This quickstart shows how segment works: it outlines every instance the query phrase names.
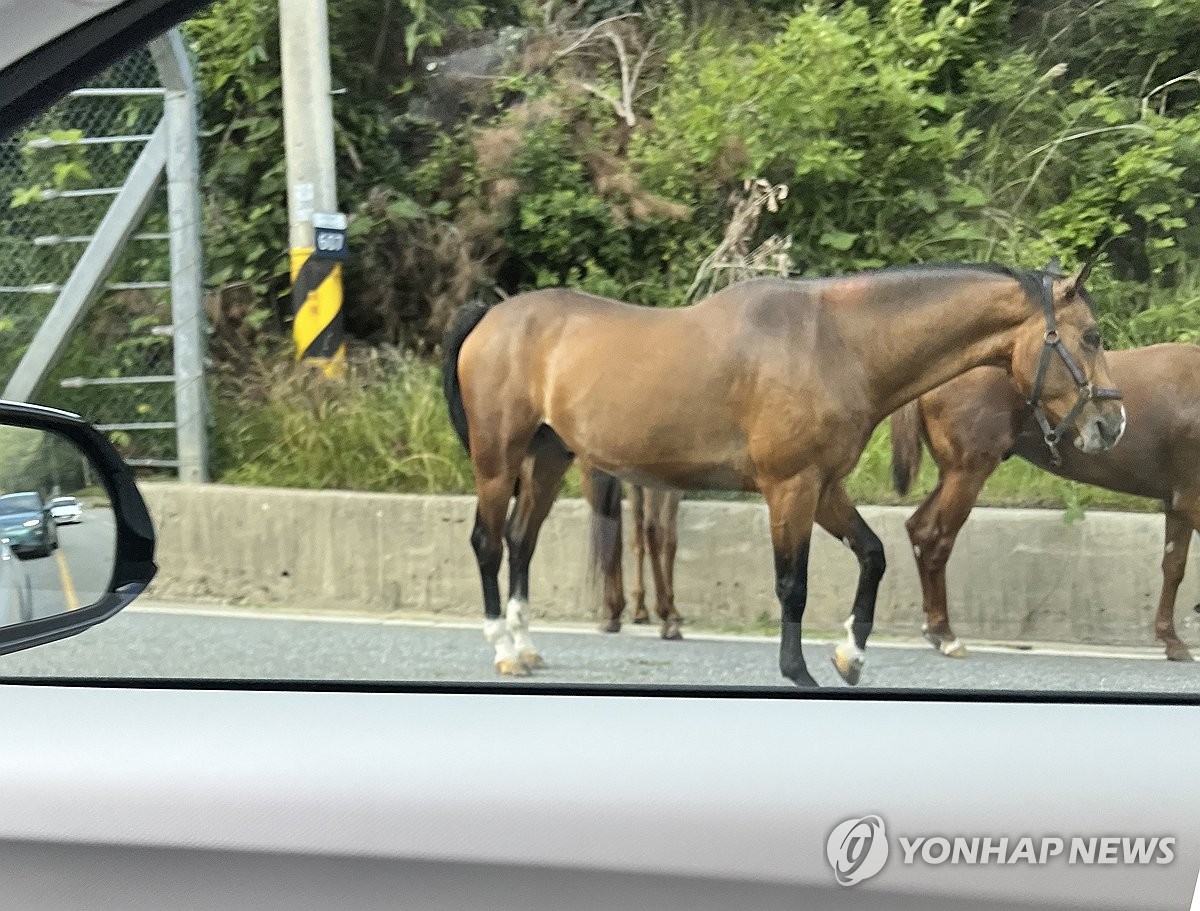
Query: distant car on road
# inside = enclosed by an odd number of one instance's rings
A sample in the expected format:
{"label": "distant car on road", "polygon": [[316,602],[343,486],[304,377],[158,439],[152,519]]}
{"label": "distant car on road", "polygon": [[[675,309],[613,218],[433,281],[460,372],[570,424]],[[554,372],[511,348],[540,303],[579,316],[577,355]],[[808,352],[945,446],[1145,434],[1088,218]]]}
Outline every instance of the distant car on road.
{"label": "distant car on road", "polygon": [[51,514],[57,525],[78,523],[82,521],[83,513],[82,505],[76,497],[70,496],[61,496],[50,499],[49,504]]}
{"label": "distant car on road", "polygon": [[48,505],[36,491],[25,491],[0,496],[0,542],[8,546],[19,558],[34,555],[46,558],[59,545],[57,527]]}
{"label": "distant car on road", "polygon": [[0,543],[0,623],[9,624],[33,619],[33,595],[31,579],[10,547],[4,543]]}

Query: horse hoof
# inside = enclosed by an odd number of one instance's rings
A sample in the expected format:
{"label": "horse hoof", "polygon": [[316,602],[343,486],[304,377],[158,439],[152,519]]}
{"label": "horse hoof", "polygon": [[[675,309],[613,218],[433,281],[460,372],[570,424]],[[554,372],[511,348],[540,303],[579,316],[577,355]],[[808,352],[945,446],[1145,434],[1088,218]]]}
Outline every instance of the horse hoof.
{"label": "horse hoof", "polygon": [[1168,661],[1183,662],[1190,662],[1194,660],[1188,648],[1181,642],[1166,644],[1166,656]]}
{"label": "horse hoof", "polygon": [[648,613],[640,613],[633,616],[632,623],[636,625],[644,625],[649,624],[650,620]]}
{"label": "horse hoof", "polygon": [[969,653],[964,644],[955,637],[948,640],[927,630],[923,630],[923,635],[928,643],[946,657],[961,659],[969,657]]}
{"label": "horse hoof", "polygon": [[836,670],[846,683],[853,686],[858,684],[865,659],[861,653],[854,653],[840,645],[835,648],[834,654],[831,660]]}
{"label": "horse hoof", "polygon": [[819,685],[805,668],[792,674],[786,674],[783,675],[799,688],[810,689],[819,688]]}
{"label": "horse hoof", "polygon": [[668,620],[663,623],[660,633],[662,639],[666,640],[677,641],[683,639],[679,626],[678,621],[672,620]]}
{"label": "horse hoof", "polygon": [[618,633],[621,628],[621,621],[618,619],[611,619],[601,626],[601,631],[608,633]]}
{"label": "horse hoof", "polygon": [[500,659],[495,662],[497,672],[502,675],[518,677],[529,676],[530,672],[529,668],[518,658],[513,658],[509,659]]}
{"label": "horse hoof", "polygon": [[528,670],[546,668],[546,663],[542,656],[536,650],[526,650],[519,653],[519,658],[522,663]]}

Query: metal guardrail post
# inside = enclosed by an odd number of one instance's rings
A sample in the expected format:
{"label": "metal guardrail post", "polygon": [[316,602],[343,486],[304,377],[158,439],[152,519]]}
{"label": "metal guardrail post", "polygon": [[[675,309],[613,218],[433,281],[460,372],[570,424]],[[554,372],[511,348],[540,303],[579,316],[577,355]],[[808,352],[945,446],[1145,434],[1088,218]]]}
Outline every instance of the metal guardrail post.
{"label": "metal guardrail post", "polygon": [[178,30],[172,30],[149,45],[165,91],[163,120],[167,130],[166,161],[171,268],[171,283],[177,448],[180,481],[199,483],[208,481],[207,392],[204,368],[206,349],[205,316],[202,294],[201,221],[199,186],[198,121],[194,83],[186,50]]}

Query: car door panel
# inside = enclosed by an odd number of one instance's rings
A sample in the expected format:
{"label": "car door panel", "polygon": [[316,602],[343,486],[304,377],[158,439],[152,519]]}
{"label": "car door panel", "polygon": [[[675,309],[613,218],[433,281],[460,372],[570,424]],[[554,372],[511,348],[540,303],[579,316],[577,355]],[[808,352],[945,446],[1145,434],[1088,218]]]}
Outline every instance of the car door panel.
{"label": "car door panel", "polygon": [[[904,894],[925,909],[987,898],[1011,908],[1180,908],[1191,898],[1200,861],[1200,799],[1192,788],[1171,787],[1171,772],[1200,745],[1195,709],[1191,706],[769,698],[633,698],[617,696],[4,686],[0,691],[0,731],[21,749],[0,751],[0,779],[9,783],[0,828],[5,850],[35,843],[59,852],[53,880],[75,875],[74,851],[106,850],[129,875],[146,870],[137,852],[162,851],[194,872],[160,886],[170,891],[222,868],[212,851],[242,858],[245,895],[224,906],[263,907],[252,896],[295,858],[318,859],[341,886],[344,907],[606,907],[605,888],[618,889],[624,907],[658,907],[673,888],[694,908],[816,906],[825,908],[902,907]],[[1138,867],[905,865],[896,850],[878,877],[848,888],[837,885],[825,856],[826,839],[838,822],[876,812],[898,834],[1011,836],[1166,835],[1177,839],[1173,863]],[[193,896],[172,893],[173,908],[207,907],[208,885]],[[51,891],[47,902],[25,895],[23,908],[62,907]],[[466,892],[438,892],[435,883],[459,877]],[[227,891],[236,885],[213,873],[214,888]],[[25,876],[14,864],[3,879]]]}
{"label": "car door panel", "polygon": [[812,907],[832,911],[883,907],[891,911],[1023,911],[1038,904],[906,894],[889,891],[832,893],[827,889],[787,883],[523,866],[480,865],[367,858],[80,845],[74,846],[6,842],[0,864],[0,879],[14,908],[85,908],[89,911],[241,911],[329,911],[335,909],[450,911],[563,911],[616,911],[718,909],[725,911],[795,911]]}

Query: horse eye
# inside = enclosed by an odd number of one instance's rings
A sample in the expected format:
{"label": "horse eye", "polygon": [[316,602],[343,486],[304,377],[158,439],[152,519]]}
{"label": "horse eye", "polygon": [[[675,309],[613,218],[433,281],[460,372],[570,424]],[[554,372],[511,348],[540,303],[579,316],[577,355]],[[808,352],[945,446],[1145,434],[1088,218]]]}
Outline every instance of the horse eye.
{"label": "horse eye", "polygon": [[1102,343],[1101,335],[1097,329],[1092,328],[1085,331],[1082,336],[1082,340],[1083,344],[1092,349],[1099,349]]}

